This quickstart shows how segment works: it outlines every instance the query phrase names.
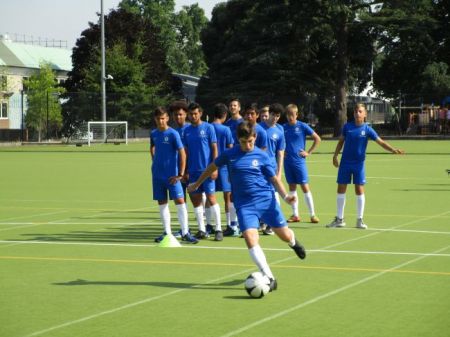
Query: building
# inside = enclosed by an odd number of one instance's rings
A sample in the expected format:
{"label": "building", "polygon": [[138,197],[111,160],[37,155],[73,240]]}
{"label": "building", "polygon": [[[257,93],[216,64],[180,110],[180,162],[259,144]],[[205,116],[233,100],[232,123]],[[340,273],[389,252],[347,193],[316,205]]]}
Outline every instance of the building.
{"label": "building", "polygon": [[24,126],[24,121],[23,119],[26,114],[26,95],[23,95],[24,89],[24,80],[39,71],[40,65],[43,61],[49,63],[54,71],[58,82],[62,83],[66,80],[68,72],[72,69],[71,50],[62,48],[46,47],[39,45],[14,42],[6,35],[0,35],[0,140],[2,140],[2,133],[12,135],[13,130],[17,130],[19,135]]}

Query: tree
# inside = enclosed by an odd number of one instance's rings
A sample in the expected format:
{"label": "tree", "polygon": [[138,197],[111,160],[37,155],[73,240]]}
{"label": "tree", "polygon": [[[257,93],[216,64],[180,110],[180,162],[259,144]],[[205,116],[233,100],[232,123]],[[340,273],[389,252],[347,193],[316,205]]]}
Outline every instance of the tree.
{"label": "tree", "polygon": [[176,72],[194,75],[201,76],[208,70],[205,61],[200,38],[202,30],[205,28],[208,21],[204,13],[204,10],[197,5],[199,4],[194,4],[190,6],[183,6],[182,10],[174,16],[174,26],[177,33],[177,59],[180,60],[175,68]]}
{"label": "tree", "polygon": [[[170,92],[171,74],[165,62],[165,53],[158,41],[157,30],[150,21],[137,13],[123,9],[111,11],[105,18],[106,62],[106,73],[112,75],[114,79],[107,82],[107,120],[127,120],[131,129],[141,126],[148,127],[151,122],[150,112],[158,105],[164,105],[170,98]],[[68,134],[84,121],[101,119],[100,105],[101,77],[100,28],[98,24],[90,23],[90,27],[83,32],[74,49],[72,57],[73,63],[73,68],[66,83],[69,100],[64,107],[64,116],[66,133]],[[92,106],[98,107],[93,110]]]}
{"label": "tree", "polygon": [[[248,101],[253,100],[265,103],[277,100],[283,103],[298,102],[302,105],[312,98],[317,98],[322,103],[318,108],[338,116],[335,130],[340,130],[342,125],[346,121],[347,111],[346,106],[347,92],[363,86],[370,77],[371,62],[374,56],[373,45],[373,34],[356,18],[359,12],[368,10],[369,2],[364,0],[354,1],[315,1],[317,0],[276,2],[241,0],[232,0],[215,7],[211,20],[203,33],[202,38],[206,61],[209,68],[208,78],[202,79],[199,85],[199,96],[206,104],[236,96]],[[332,101],[336,102],[337,109],[329,108]]]}
{"label": "tree", "polygon": [[25,84],[28,88],[27,94],[28,108],[25,120],[27,127],[35,130],[38,134],[38,141],[41,141],[43,132],[46,132],[48,137],[50,129],[59,130],[62,123],[61,106],[59,100],[60,94],[64,92],[64,89],[58,86],[55,75],[50,64],[45,62],[40,64],[40,68],[38,72],[34,74],[27,80],[25,80]]}
{"label": "tree", "polygon": [[397,98],[399,93],[408,94],[410,98],[415,98],[419,101],[432,102],[439,102],[450,90],[449,74],[450,56],[450,43],[448,37],[448,30],[450,26],[450,20],[449,15],[450,5],[448,1],[417,0],[419,1],[386,1],[381,11],[372,19],[372,23],[377,30],[379,37],[380,52],[377,59],[374,74],[375,87],[384,97]]}
{"label": "tree", "polygon": [[206,24],[207,20],[203,10],[196,4],[189,6],[183,6],[183,8],[177,15],[174,11],[175,5],[175,0],[122,0],[118,7],[143,16],[151,22],[158,30],[157,34],[158,40],[166,54],[166,63],[173,73],[183,73],[201,76],[206,70],[203,54],[201,48],[200,37],[200,33]]}

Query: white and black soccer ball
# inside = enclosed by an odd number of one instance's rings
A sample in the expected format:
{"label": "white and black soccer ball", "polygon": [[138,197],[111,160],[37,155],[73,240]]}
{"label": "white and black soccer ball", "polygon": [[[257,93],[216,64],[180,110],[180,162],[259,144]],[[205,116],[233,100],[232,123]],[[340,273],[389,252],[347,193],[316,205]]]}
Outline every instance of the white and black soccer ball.
{"label": "white and black soccer ball", "polygon": [[250,296],[254,298],[261,298],[265,295],[270,291],[270,279],[265,275],[260,272],[254,272],[249,275],[245,281],[245,289]]}

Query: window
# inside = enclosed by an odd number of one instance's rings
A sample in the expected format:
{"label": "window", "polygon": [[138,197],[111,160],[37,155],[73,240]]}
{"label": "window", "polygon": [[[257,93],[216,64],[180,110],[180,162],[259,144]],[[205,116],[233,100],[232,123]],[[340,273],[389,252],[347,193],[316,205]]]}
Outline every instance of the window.
{"label": "window", "polygon": [[4,119],[8,118],[8,106],[6,102],[2,102],[0,108],[0,118],[6,118]]}

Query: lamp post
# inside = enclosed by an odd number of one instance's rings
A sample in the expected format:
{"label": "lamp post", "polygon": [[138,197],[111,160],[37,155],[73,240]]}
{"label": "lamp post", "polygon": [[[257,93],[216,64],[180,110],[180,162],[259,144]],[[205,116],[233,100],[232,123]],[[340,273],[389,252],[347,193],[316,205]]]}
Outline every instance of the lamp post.
{"label": "lamp post", "polygon": [[106,87],[105,64],[105,44],[104,21],[104,11],[103,0],[101,0],[101,77],[102,109],[102,121],[104,122],[103,129],[103,138],[105,142],[106,140]]}

